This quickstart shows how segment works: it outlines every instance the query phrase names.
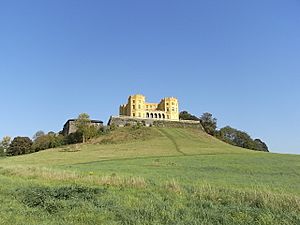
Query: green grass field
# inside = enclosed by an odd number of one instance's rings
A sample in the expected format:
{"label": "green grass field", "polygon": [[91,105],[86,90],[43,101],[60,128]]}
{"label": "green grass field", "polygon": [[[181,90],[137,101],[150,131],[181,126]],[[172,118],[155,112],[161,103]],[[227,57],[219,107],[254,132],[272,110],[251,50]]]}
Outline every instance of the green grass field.
{"label": "green grass field", "polygon": [[300,224],[300,156],[256,152],[228,145],[198,130],[178,128],[138,128],[124,127],[102,136],[88,144],[67,146],[60,148],[47,150],[28,155],[0,159],[0,202],[1,206],[0,217],[0,224],[252,224]]}

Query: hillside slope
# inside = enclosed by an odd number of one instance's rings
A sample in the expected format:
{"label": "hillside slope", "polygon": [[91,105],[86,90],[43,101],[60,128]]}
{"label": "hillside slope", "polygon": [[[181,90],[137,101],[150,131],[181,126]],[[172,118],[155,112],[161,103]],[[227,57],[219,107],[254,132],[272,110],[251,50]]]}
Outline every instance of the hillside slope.
{"label": "hillside slope", "polygon": [[0,224],[137,224],[243,224],[300,224],[300,156],[292,155],[284,155],[252,151],[232,146],[222,142],[199,130],[178,128],[139,128],[125,127],[104,135],[88,144],[71,145],[22,156],[0,159],[0,203],[2,207],[0,214]]}
{"label": "hillside slope", "polygon": [[179,128],[162,128],[146,127],[137,129],[129,127],[124,127],[111,132],[87,144],[83,144],[64,146],[61,148],[51,149],[28,155],[24,155],[5,159],[2,163],[16,163],[21,164],[50,166],[51,165],[63,165],[77,163],[125,158],[132,158],[158,156],[172,156],[224,154],[230,154],[234,153],[238,154],[253,153],[253,151],[232,146],[218,140],[200,130]]}

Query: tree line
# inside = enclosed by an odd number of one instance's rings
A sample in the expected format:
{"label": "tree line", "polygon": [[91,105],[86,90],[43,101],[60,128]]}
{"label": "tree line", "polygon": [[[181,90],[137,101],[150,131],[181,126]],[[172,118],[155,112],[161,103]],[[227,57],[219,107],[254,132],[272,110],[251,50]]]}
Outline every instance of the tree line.
{"label": "tree line", "polygon": [[83,143],[102,134],[106,132],[103,127],[98,128],[92,125],[89,115],[85,113],[81,113],[75,121],[75,125],[77,129],[76,132],[64,136],[62,132],[56,133],[51,131],[51,132],[46,133],[42,131],[37,131],[32,138],[26,137],[16,137],[12,140],[9,136],[4,137],[0,143],[0,156],[13,156],[27,154],[32,153],[51,148],[59,147],[65,145],[80,143]]}
{"label": "tree line", "polygon": [[[91,120],[88,114],[82,112],[75,121],[75,125],[77,129],[76,132],[66,135],[61,132],[58,133],[52,132],[45,133],[41,131],[36,132],[32,138],[16,136],[12,141],[9,136],[4,137],[0,143],[0,156],[14,156],[32,153],[51,148],[59,147],[65,145],[80,143],[83,143],[91,139],[110,131],[101,127],[100,128],[92,125]],[[227,126],[217,130],[217,119],[210,113],[204,113],[199,117],[193,115],[186,111],[181,111],[179,117],[184,120],[192,120],[199,121],[202,125],[206,133],[207,133],[229,144],[248,149],[268,152],[268,146],[260,139],[252,139],[250,135],[243,131]]]}
{"label": "tree line", "polygon": [[207,133],[229,144],[237,146],[248,149],[260,151],[264,151],[268,152],[268,146],[260,139],[252,139],[250,135],[243,131],[233,128],[229,126],[224,127],[218,130],[217,127],[217,119],[213,117],[213,115],[212,114],[207,112],[202,114],[200,117],[193,115],[186,111],[182,111],[179,115],[180,119],[187,120],[192,120],[199,121],[202,125],[206,133]]}

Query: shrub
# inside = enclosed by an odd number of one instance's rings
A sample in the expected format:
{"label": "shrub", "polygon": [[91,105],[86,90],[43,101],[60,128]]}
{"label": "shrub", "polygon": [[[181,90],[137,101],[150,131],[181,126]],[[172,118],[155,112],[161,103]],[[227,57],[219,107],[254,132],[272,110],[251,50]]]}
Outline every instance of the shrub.
{"label": "shrub", "polygon": [[67,144],[71,144],[82,143],[83,139],[81,138],[83,138],[82,134],[78,131],[74,133],[72,133],[66,136],[64,141],[66,145]]}
{"label": "shrub", "polygon": [[53,148],[61,146],[64,144],[64,136],[62,135],[57,135],[54,133],[48,133],[47,135],[43,135],[36,138],[34,141],[32,148],[35,152],[42,150],[49,149],[49,148]]}
{"label": "shrub", "polygon": [[114,124],[112,124],[109,126],[109,130],[112,131],[116,130],[117,128],[118,127]]}

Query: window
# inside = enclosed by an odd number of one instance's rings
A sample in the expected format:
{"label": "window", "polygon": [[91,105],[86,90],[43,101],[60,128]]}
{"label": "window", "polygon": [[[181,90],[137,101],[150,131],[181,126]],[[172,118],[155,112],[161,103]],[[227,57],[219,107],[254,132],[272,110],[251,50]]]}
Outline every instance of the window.
{"label": "window", "polygon": [[141,109],[141,105],[138,105],[138,109]]}
{"label": "window", "polygon": [[172,105],[174,105],[174,102],[172,102]]}
{"label": "window", "polygon": [[169,107],[167,107],[167,111],[169,111]]}
{"label": "window", "polygon": [[173,106],[172,111],[175,111],[174,107]]}
{"label": "window", "polygon": [[133,105],[132,108],[135,109],[135,105]]}
{"label": "window", "polygon": [[131,102],[135,103],[135,100],[134,100]]}
{"label": "window", "polygon": [[147,110],[148,109],[148,105],[146,105]]}
{"label": "window", "polygon": [[166,103],[167,107],[169,104],[170,103]]}
{"label": "window", "polygon": [[135,117],[135,113],[133,113],[133,117]]}
{"label": "window", "polygon": [[139,117],[141,117],[141,113],[139,113]]}

